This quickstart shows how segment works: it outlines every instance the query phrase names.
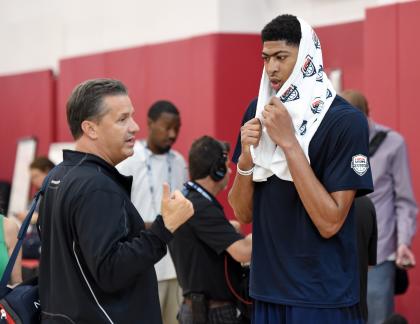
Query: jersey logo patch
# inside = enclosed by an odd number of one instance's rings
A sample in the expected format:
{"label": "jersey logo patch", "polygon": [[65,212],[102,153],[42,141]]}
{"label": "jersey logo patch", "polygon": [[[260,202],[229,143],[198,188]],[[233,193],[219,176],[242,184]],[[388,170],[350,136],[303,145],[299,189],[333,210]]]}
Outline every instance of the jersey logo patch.
{"label": "jersey logo patch", "polygon": [[368,161],[367,157],[361,154],[358,154],[352,157],[351,167],[359,176],[363,176],[367,171],[369,167]]}

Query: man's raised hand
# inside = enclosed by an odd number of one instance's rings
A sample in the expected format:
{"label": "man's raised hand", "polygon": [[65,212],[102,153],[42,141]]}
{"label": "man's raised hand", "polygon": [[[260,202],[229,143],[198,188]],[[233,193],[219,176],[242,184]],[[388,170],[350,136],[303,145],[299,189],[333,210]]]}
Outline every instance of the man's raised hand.
{"label": "man's raised hand", "polygon": [[194,211],[192,203],[182,195],[182,194],[179,190],[175,190],[171,195],[169,186],[166,182],[163,185],[163,191],[161,203],[161,212],[165,226],[169,231],[173,233],[176,229],[184,223],[193,215]]}

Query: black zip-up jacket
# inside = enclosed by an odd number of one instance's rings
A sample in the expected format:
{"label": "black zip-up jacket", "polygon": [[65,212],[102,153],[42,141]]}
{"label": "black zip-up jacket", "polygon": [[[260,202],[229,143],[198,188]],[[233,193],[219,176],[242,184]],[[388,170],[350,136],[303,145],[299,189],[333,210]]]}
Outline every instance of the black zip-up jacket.
{"label": "black zip-up jacket", "polygon": [[156,276],[154,266],[165,254],[167,250],[166,244],[172,239],[172,235],[164,226],[162,218],[158,216],[149,230],[145,230],[144,222],[130,200],[132,178],[121,175],[114,167],[95,155],[73,151],[64,151],[64,161],[54,169],[48,188],[40,204],[40,220],[42,241],[39,286],[43,323],[132,323],[149,324],[162,323],[161,319]]}

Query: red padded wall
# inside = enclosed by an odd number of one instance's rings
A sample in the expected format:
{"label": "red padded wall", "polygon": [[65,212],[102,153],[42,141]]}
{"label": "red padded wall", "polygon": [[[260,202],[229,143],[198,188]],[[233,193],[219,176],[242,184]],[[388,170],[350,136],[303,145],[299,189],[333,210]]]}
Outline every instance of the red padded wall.
{"label": "red padded wall", "polygon": [[[420,203],[420,144],[417,131],[418,105],[418,73],[420,66],[418,55],[420,48],[420,40],[417,36],[420,25],[419,19],[420,15],[420,1],[386,6],[367,10],[365,25],[365,87],[372,115],[374,119],[399,131],[405,138],[408,146],[412,178],[417,202]],[[419,301],[420,291],[420,272],[418,266],[409,272],[410,276],[410,287],[406,294],[397,298],[396,311],[407,317],[409,323],[420,323]],[[418,263],[420,257],[420,244],[419,233],[414,240],[412,247]]]}
{"label": "red padded wall", "polygon": [[323,57],[324,65],[327,70],[336,69],[341,69],[342,73],[342,89],[355,89],[364,90],[363,60],[364,46],[364,21],[355,22],[330,26],[315,28],[317,34],[321,42],[323,53]]}
{"label": "red padded wall", "polygon": [[0,123],[0,145],[1,149],[0,162],[0,180],[11,181],[12,177],[15,160],[17,140],[24,137],[31,137],[35,136],[38,140],[38,154],[47,154],[49,145],[54,139],[54,132],[55,128],[53,104],[54,104],[54,78],[51,71],[37,72],[0,77],[0,110],[1,114]]}
{"label": "red padded wall", "polygon": [[[216,70],[215,83],[215,104],[213,108],[215,115],[215,124],[214,135],[218,138],[227,141],[231,144],[231,152],[233,153],[239,132],[243,115],[248,105],[258,94],[258,90],[263,66],[261,56],[262,45],[259,35],[222,34],[218,36],[217,47],[217,56],[213,64]],[[226,190],[219,194],[218,198],[224,206],[224,210],[228,218],[234,218],[234,214],[227,201],[227,197],[228,191]],[[231,163],[232,170],[229,188],[236,173],[235,165]],[[249,225],[242,228],[247,233],[251,231],[251,226]]]}
{"label": "red padded wall", "polygon": [[63,60],[60,64],[60,74],[58,85],[59,140],[71,140],[66,122],[65,113],[65,103],[74,86],[83,80],[100,77],[110,77],[119,79],[127,85],[131,99],[136,110],[136,120],[140,126],[139,138],[145,137],[147,133],[147,110],[154,101],[161,99],[171,100],[179,109],[181,113],[182,125],[180,135],[175,147],[185,155],[188,151],[191,141],[202,134],[214,134],[214,99],[215,95],[214,80],[215,71],[214,64],[217,36],[212,35],[173,42],[143,47]]}
{"label": "red padded wall", "polygon": [[398,129],[398,110],[397,101],[399,84],[398,81],[398,70],[397,63],[398,57],[397,44],[397,5],[391,5],[367,10],[365,25],[364,52],[364,73],[365,93],[369,101],[371,116],[377,121],[394,128]]}

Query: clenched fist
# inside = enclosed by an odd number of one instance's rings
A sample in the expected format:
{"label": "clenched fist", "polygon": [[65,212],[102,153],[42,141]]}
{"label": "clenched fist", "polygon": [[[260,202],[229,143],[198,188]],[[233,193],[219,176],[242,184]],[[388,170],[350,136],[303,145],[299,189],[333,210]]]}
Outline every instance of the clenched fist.
{"label": "clenched fist", "polygon": [[246,170],[250,169],[253,165],[253,163],[250,151],[250,145],[258,146],[261,137],[262,127],[260,122],[258,118],[253,118],[244,124],[241,128],[241,141],[242,151],[240,156],[238,160],[238,167],[242,169],[242,170]]}
{"label": "clenched fist", "polygon": [[251,152],[250,151],[250,147],[251,145],[258,146],[261,136],[262,129],[261,124],[258,118],[253,118],[244,124],[241,128],[241,138],[242,152],[247,153]]}
{"label": "clenched fist", "polygon": [[175,190],[171,195],[169,186],[166,182],[163,185],[163,191],[161,203],[161,212],[162,216],[165,226],[169,231],[173,233],[176,229],[184,223],[193,215],[194,211],[192,203],[182,195],[182,194],[179,190]]}
{"label": "clenched fist", "polygon": [[291,145],[296,144],[297,140],[296,141],[295,131],[293,126],[291,117],[281,101],[276,97],[272,97],[264,108],[262,113],[263,119],[263,123],[267,130],[268,135],[272,139],[274,143],[281,147],[283,150]]}

